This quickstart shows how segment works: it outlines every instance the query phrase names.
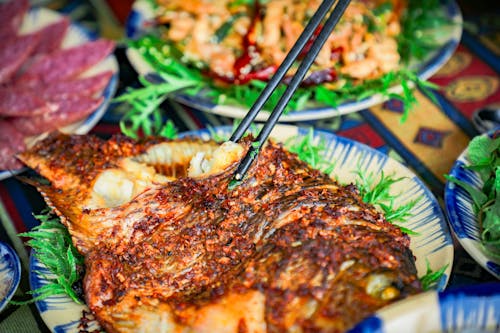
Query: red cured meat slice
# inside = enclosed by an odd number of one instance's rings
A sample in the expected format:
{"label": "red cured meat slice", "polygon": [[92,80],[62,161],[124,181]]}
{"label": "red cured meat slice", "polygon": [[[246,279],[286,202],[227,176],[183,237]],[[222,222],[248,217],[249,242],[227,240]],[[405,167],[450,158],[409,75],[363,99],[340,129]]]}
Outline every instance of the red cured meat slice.
{"label": "red cured meat slice", "polygon": [[[113,74],[113,71],[106,71],[91,76],[68,80],[55,82],[48,84],[41,82],[20,82],[10,88],[11,89],[16,89],[25,91],[27,93],[31,93],[41,97],[46,100],[56,100],[62,97],[73,96],[91,96],[97,93],[101,93],[109,82]],[[1,95],[1,87],[0,89],[0,97]]]}
{"label": "red cured meat slice", "polygon": [[31,117],[18,117],[10,119],[13,126],[26,136],[39,134],[57,129],[83,119],[94,111],[103,102],[104,98],[102,97],[96,99],[88,97],[82,96],[80,97],[75,97],[62,99],[57,102],[58,107],[57,110],[49,113]]}
{"label": "red cured meat slice", "polygon": [[53,23],[46,26],[39,30],[40,36],[40,41],[35,49],[33,53],[36,54],[41,54],[50,53],[55,51],[59,49],[67,31],[70,23],[69,19],[65,17]]}
{"label": "red cured meat slice", "polygon": [[15,88],[0,88],[0,116],[31,116],[51,112],[56,108],[32,91],[19,89]]}
{"label": "red cured meat slice", "polygon": [[27,86],[17,85],[0,88],[0,116],[32,116],[56,111],[59,102],[64,99],[80,96],[91,96],[102,91],[108,83],[113,74],[110,70],[92,76],[68,81],[62,81],[47,85],[39,84],[31,86]]}
{"label": "red cured meat slice", "polygon": [[8,39],[5,45],[0,48],[0,83],[4,83],[11,79],[16,72],[28,58],[39,42],[40,37],[38,33],[33,33],[28,35],[22,35]]}
{"label": "red cured meat slice", "polygon": [[0,143],[0,170],[14,170],[19,169],[23,166],[22,163],[17,160],[15,156],[20,151],[16,151],[8,142],[2,141]]}
{"label": "red cured meat slice", "polygon": [[20,27],[25,14],[29,7],[29,0],[12,0],[7,2],[0,2],[0,38],[4,39],[5,37],[16,35]]}
{"label": "red cured meat slice", "polygon": [[48,85],[42,86],[42,85],[33,87],[33,90],[42,95],[45,99],[52,100],[57,97],[66,96],[90,96],[102,92],[108,83],[113,73],[112,71],[107,71],[91,76],[72,80],[55,82]]}
{"label": "red cured meat slice", "polygon": [[16,129],[13,125],[6,121],[0,119],[0,170],[12,170],[21,168],[22,164],[15,157],[16,153],[24,151],[26,147],[24,140],[24,135]]}
{"label": "red cured meat slice", "polygon": [[45,55],[35,60],[26,70],[19,79],[20,82],[32,81],[33,80],[48,83],[59,81],[75,77],[102,60],[114,50],[114,42],[108,40],[100,39],[98,40],[89,42],[73,47],[56,51],[50,54]]}

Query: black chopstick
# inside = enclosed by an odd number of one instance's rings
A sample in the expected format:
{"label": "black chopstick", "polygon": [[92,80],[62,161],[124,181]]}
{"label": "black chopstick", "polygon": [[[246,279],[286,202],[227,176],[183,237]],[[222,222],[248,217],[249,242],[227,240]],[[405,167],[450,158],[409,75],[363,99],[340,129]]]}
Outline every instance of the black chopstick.
{"label": "black chopstick", "polygon": [[[280,117],[293,94],[298,87],[324,44],[337,24],[351,0],[338,0],[337,4],[328,18],[320,32],[315,39],[309,51],[301,62],[297,71],[293,76],[285,91],[281,97],[261,130],[245,156],[240,163],[235,173],[234,180],[241,181],[244,177],[250,166],[262,147]],[[280,71],[281,78],[275,79],[276,73],[273,77],[273,86],[268,84],[248,113],[233,134],[230,140],[234,142],[239,141],[267,100],[286,73],[291,64],[298,55],[310,36],[305,41],[301,40],[305,31],[311,24],[315,23],[316,26],[309,28],[314,32],[323,18],[332,6],[334,1],[324,0],[313,17],[320,17],[319,22],[312,22],[311,20],[285,59],[291,58],[291,63],[286,65],[288,66],[283,73]],[[289,54],[294,50],[293,56]],[[296,46],[299,42],[303,45]],[[325,12],[318,14],[320,10]]]}
{"label": "black chopstick", "polygon": [[261,110],[273,92],[280,83],[305,46],[310,40],[319,25],[335,2],[337,0],[324,0],[313,15],[301,34],[284,59],[253,105],[251,107],[236,129],[231,136],[230,141],[237,142],[241,139],[257,115]]}

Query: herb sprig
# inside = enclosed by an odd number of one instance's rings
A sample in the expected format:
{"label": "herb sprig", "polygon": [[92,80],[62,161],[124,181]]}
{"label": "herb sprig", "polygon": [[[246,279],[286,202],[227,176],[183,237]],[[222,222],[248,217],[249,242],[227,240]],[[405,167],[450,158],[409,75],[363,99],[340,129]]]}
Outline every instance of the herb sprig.
{"label": "herb sprig", "polygon": [[319,142],[315,142],[314,133],[312,127],[307,134],[301,138],[297,137],[290,138],[285,144],[288,150],[298,155],[299,159],[309,164],[312,168],[320,170],[327,174],[331,174],[335,167],[335,163],[326,159],[324,153],[327,148],[325,141],[320,138]]}
{"label": "herb sprig", "polygon": [[[196,95],[204,86],[201,74],[198,72],[186,66],[174,57],[169,56],[170,52],[166,53],[162,52],[162,48],[167,48],[167,46],[160,44],[161,40],[153,36],[142,38],[140,42],[132,41],[131,46],[137,47],[141,53],[146,59],[157,71],[156,73],[151,73],[145,76],[139,76],[139,81],[143,87],[137,88],[128,87],[124,93],[114,99],[115,102],[124,102],[130,104],[130,110],[123,115],[119,123],[122,133],[133,138],[137,138],[141,136],[158,135],[162,135],[169,133],[170,129],[164,127],[163,111],[160,108],[161,104],[172,94],[181,91],[187,94]],[[170,126],[168,122],[165,125]]]}
{"label": "herb sprig", "polygon": [[487,135],[480,135],[473,138],[469,144],[467,152],[470,162],[470,164],[464,167],[473,171],[477,172],[483,183],[482,188],[477,188],[468,183],[458,179],[451,175],[445,175],[446,179],[460,186],[469,193],[473,202],[473,206],[474,212],[478,218],[479,231],[481,242],[485,251],[496,258],[500,258],[500,129],[491,138]]}
{"label": "herb sprig", "polygon": [[436,288],[448,266],[448,264],[445,265],[436,271],[433,271],[431,267],[430,268],[430,263],[428,259],[426,257],[426,274],[425,274],[419,278],[421,282],[423,290],[427,291]]}
{"label": "herb sprig", "polygon": [[163,114],[160,108],[161,103],[164,101],[167,95],[175,91],[182,89],[181,87],[191,87],[195,84],[188,80],[179,80],[175,78],[170,78],[168,83],[155,84],[143,79],[142,80],[144,87],[136,90],[130,90],[115,99],[118,102],[126,102],[130,104],[131,108],[121,119],[119,123],[120,129],[123,134],[136,139],[142,134],[144,136],[169,134],[169,129],[164,126],[170,126],[168,122],[164,125]]}
{"label": "herb sprig", "polygon": [[396,207],[395,204],[395,199],[400,195],[391,193],[390,191],[393,185],[405,179],[405,177],[394,178],[394,175],[386,175],[382,169],[379,179],[377,178],[373,172],[367,172],[362,170],[361,166],[359,166],[355,172],[357,176],[356,183],[364,202],[371,204],[379,208],[384,214],[386,220],[397,226],[404,232],[411,235],[418,235],[420,234],[401,225],[403,223],[411,216],[411,211],[421,198],[417,199]]}
{"label": "herb sprig", "polygon": [[46,267],[52,275],[47,275],[43,272],[39,271],[37,273],[43,276],[49,283],[28,292],[28,293],[34,297],[27,301],[21,302],[11,301],[15,304],[24,304],[34,302],[55,295],[66,294],[75,302],[79,304],[84,304],[78,293],[78,284],[81,280],[84,264],[84,258],[76,249],[73,245],[71,237],[65,226],[61,224],[59,218],[47,208],[39,214],[34,217],[40,221],[39,225],[34,227],[31,231],[18,234],[22,237],[30,237],[26,244],[34,250],[34,254],[38,261]]}

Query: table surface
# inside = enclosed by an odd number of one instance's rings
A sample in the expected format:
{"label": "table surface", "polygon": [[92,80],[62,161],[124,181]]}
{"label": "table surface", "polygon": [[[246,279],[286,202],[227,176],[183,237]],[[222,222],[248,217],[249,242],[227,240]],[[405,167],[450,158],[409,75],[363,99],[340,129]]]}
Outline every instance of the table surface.
{"label": "table surface", "polygon": [[[435,93],[438,105],[417,91],[418,104],[404,123],[400,122],[401,111],[398,103],[389,102],[354,113],[324,120],[295,123],[300,126],[313,126],[368,145],[404,163],[421,177],[441,203],[445,181],[443,174],[448,173],[453,163],[469,142],[478,132],[471,121],[473,113],[483,107],[500,107],[500,12],[494,1],[471,1],[463,0],[459,2],[465,21],[461,43],[450,60],[430,81],[440,85],[441,89]],[[15,248],[22,262],[22,279],[14,299],[24,299],[29,288],[28,275],[29,250],[17,234],[31,229],[37,222],[32,215],[45,207],[43,200],[35,190],[13,178],[0,181],[0,239]],[[123,24],[132,1],[97,1],[69,0],[65,1],[34,1],[64,13],[105,37],[121,40],[123,32]],[[10,304],[0,314],[0,332],[49,332],[35,306],[17,306]],[[454,238],[455,253],[452,272],[447,288],[497,280],[474,261]],[[172,103],[165,103],[164,108],[169,119],[173,120],[179,131],[190,130],[214,126],[232,124],[232,119],[208,114]],[[123,110],[123,105],[112,104],[107,112],[92,132],[104,137],[119,132],[117,122]],[[137,75],[126,59],[123,46],[119,46],[115,53],[120,65],[120,81],[117,95],[129,85],[137,85]]]}

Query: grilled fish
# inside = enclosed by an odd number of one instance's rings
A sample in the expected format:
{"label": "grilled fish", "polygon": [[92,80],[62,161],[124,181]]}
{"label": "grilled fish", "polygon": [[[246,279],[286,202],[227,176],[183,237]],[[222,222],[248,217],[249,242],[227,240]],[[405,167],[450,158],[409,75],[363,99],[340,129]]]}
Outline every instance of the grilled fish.
{"label": "grilled fish", "polygon": [[154,139],[138,142],[119,136],[106,141],[90,136],[59,136],[50,137],[19,156],[26,165],[36,170],[50,182],[36,184],[48,204],[53,207],[69,230],[79,251],[85,255],[84,293],[87,304],[105,330],[111,332],[342,332],[386,304],[421,291],[413,255],[409,247],[409,237],[390,223],[372,206],[364,204],[355,185],[342,186],[325,174],[312,168],[272,140],[261,152],[242,183],[232,190],[229,185],[237,165],[251,143],[250,137],[240,144],[206,142],[190,138],[174,140]]}

